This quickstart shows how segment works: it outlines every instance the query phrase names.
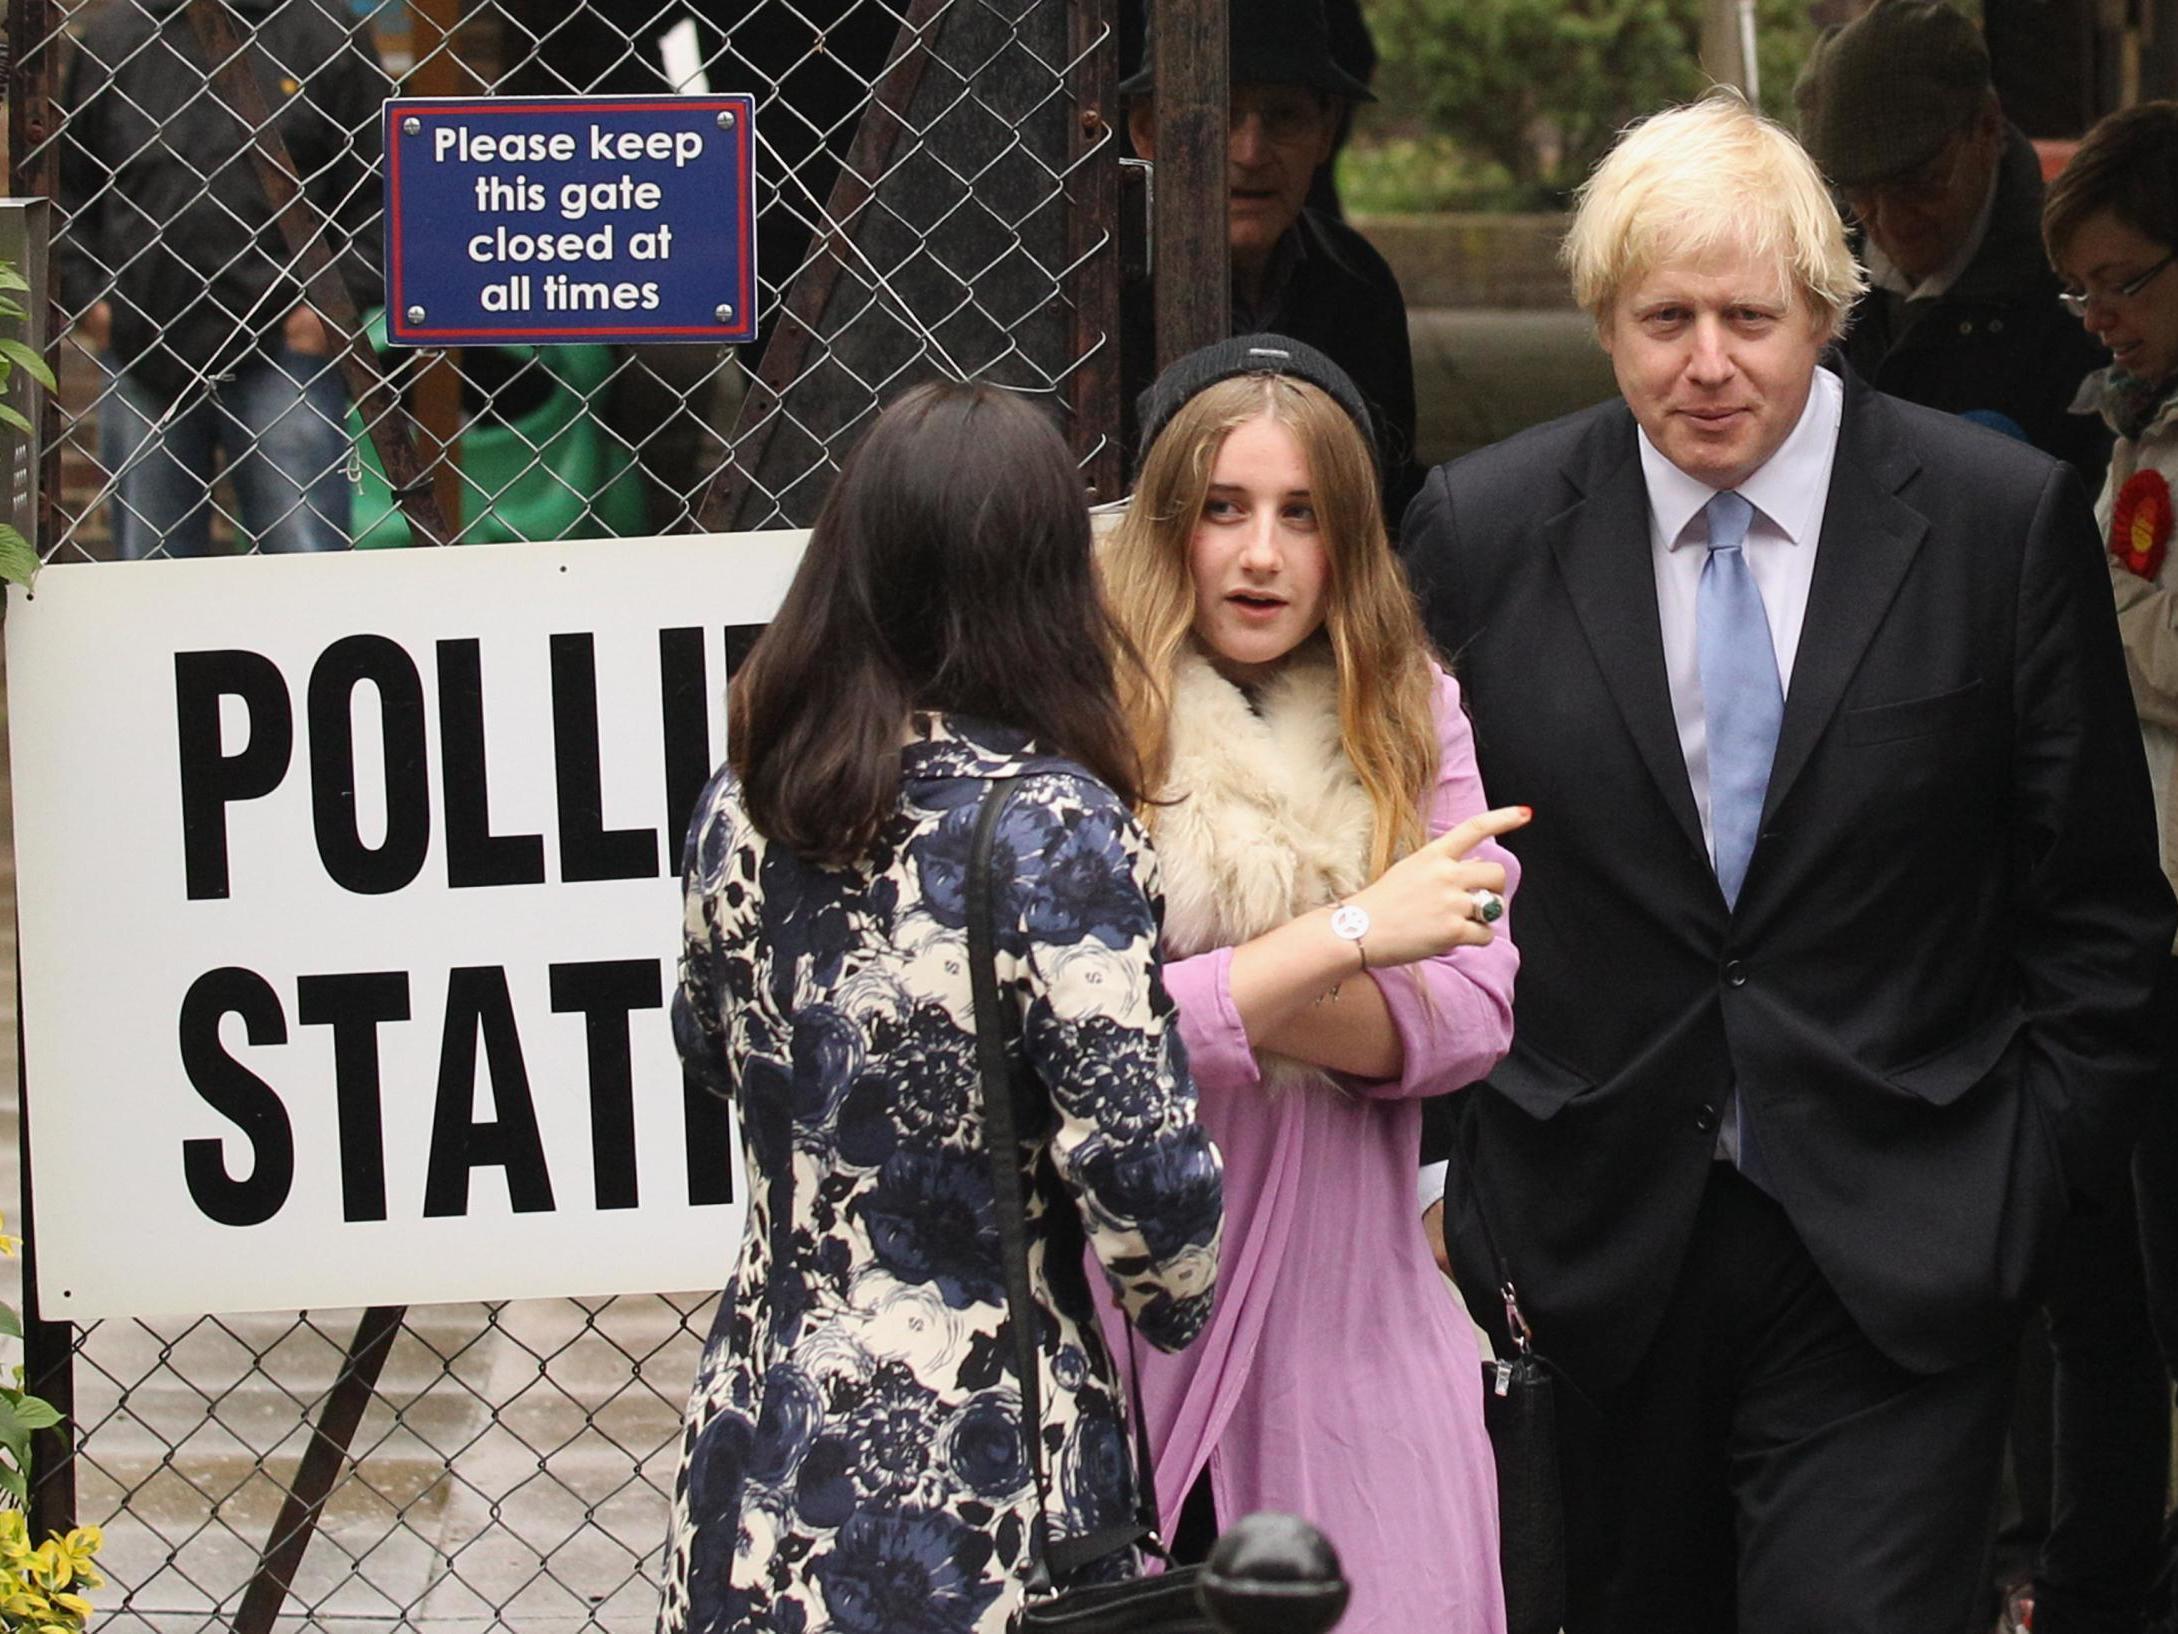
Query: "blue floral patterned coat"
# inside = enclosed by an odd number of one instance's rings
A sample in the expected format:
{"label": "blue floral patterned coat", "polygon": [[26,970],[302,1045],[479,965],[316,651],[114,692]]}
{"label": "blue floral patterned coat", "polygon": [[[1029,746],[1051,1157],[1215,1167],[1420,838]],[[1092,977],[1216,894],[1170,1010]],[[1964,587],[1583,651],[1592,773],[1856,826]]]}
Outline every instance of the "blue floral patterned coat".
{"label": "blue floral patterned coat", "polygon": [[730,773],[716,778],[697,809],[686,866],[686,949],[673,1020],[685,1059],[738,1107],[751,1192],[741,1256],[698,1367],[675,1490],[661,1625],[666,1634],[997,1634],[1018,1603],[1036,1497],[1027,1465],[978,1087],[964,925],[964,882],[977,804],[990,777],[1026,771],[996,836],[997,965],[1040,1089],[1020,1105],[1032,1279],[1041,1306],[1040,1385],[1053,1536],[1075,1536],[1128,1519],[1136,1501],[1118,1379],[1095,1320],[1082,1242],[1094,1248],[1118,1301],[1151,1344],[1174,1349],[1195,1337],[1211,1308],[1222,1219],[1219,1156],[1199,1125],[1171,1007],[1153,962],[1162,913],[1153,854],[1135,820],[1111,792],[1072,763],[1037,755],[1017,732],[938,716],[904,749],[902,805],[868,856],[851,868],[809,865],[751,827]]}

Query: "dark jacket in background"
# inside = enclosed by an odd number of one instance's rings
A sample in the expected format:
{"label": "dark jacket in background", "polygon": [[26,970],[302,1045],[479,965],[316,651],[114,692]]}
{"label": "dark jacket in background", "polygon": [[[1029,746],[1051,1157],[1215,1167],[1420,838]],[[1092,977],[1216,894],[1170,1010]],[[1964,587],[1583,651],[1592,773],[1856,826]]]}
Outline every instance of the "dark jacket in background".
{"label": "dark jacket in background", "polygon": [[2092,493],[2108,459],[2109,434],[2096,418],[2068,413],[2081,379],[2107,361],[2103,350],[2058,302],[2060,283],[2049,265],[2039,231],[2044,188],[2035,151],[2018,129],[2008,128],[1988,230],[1980,249],[1950,289],[1918,310],[1893,293],[1873,289],[1857,304],[1843,347],[1844,356],[1861,378],[1881,391],[1948,412],[1992,411],[2013,421],[2035,447],[2072,463]]}
{"label": "dark jacket in background", "polygon": [[[1274,331],[1316,347],[1345,369],[1370,405],[1383,455],[1386,524],[1395,529],[1423,474],[1415,460],[1416,394],[1404,299],[1393,272],[1373,246],[1349,225],[1305,209],[1276,254],[1286,270],[1274,273],[1274,288],[1263,309],[1235,327],[1235,333]],[[1126,416],[1125,441],[1131,468],[1142,452],[1136,445],[1136,399],[1155,379],[1154,292],[1147,280],[1132,281],[1123,294],[1121,372]]]}
{"label": "dark jacket in background", "polygon": [[[71,314],[110,299],[113,353],[135,380],[168,401],[182,397],[201,373],[220,373],[281,327],[304,291],[285,269],[292,260],[259,181],[245,127],[213,90],[181,0],[110,0],[87,21],[65,78],[59,196],[66,224],[55,236],[63,303]],[[344,279],[359,308],[382,302],[381,103],[393,90],[362,26],[328,0],[228,0],[256,77]]]}

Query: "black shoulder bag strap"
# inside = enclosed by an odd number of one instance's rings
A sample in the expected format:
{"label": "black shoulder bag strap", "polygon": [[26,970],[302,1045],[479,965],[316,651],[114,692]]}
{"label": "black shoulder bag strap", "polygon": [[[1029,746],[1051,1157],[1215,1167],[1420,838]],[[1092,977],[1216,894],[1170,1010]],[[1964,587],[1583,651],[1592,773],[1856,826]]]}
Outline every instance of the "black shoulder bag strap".
{"label": "black shoulder bag strap", "polygon": [[1138,1503],[1136,1519],[1076,1537],[1051,1540],[1048,1533],[1050,1490],[1042,1441],[1038,1357],[1039,1313],[1030,1289],[1020,1150],[1013,1096],[1014,1075],[996,977],[992,853],[997,825],[1014,792],[1012,777],[992,779],[982,799],[974,830],[965,888],[965,917],[986,1150],[992,1174],[1014,1356],[1021,1397],[1023,1437],[1040,1504],[1029,1542],[1037,1563],[1030,1584],[1062,1578],[1090,1562],[1156,1536],[1153,1468],[1138,1401],[1128,1413],[1134,1424]]}

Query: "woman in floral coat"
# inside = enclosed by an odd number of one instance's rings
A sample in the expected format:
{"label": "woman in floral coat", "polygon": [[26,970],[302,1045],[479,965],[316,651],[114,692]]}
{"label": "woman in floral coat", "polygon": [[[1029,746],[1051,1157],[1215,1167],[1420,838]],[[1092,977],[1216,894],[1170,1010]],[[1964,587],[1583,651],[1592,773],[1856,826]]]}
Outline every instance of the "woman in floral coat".
{"label": "woman in floral coat", "polygon": [[[1154,859],[1130,810],[1139,774],[1118,705],[1075,471],[1057,434],[1025,403],[988,387],[931,386],[900,399],[845,465],[781,611],[732,687],[730,761],[700,801],[686,860],[686,952],[673,1016],[685,1060],[739,1110],[750,1188],[746,1237],[694,1384],[674,1500],[661,1628],[668,1634],[998,1634],[1018,1604],[1039,1523],[1048,1542],[1124,1528],[1138,1503],[1117,1377],[1097,1327],[1096,1297],[1116,1303],[1151,1346],[1184,1346],[1210,1315],[1222,1218],[1219,1157],[1202,1129],[1154,955],[1162,912]],[[1049,1507],[1029,1474],[982,1118],[963,920],[969,842],[979,802],[997,778],[1017,780],[994,850],[998,982],[1034,1085],[1019,1108]],[[1124,1547],[1083,1570],[1104,1577],[1136,1568]],[[1110,1286],[1093,1298],[1084,1243]]]}

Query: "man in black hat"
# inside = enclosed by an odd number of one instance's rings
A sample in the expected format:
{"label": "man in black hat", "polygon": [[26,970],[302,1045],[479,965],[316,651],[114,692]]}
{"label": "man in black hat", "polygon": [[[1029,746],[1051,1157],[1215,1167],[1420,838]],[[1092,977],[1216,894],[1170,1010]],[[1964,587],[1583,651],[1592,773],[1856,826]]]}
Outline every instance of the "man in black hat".
{"label": "man in black hat", "polygon": [[[1347,105],[1374,99],[1366,86],[1338,64],[1321,0],[1230,0],[1231,108],[1227,172],[1233,333],[1280,332],[1317,347],[1349,372],[1368,401],[1383,444],[1387,519],[1395,524],[1420,480],[1414,460],[1415,391],[1403,296],[1387,263],[1351,226],[1305,207],[1313,175],[1330,156]],[[1127,289],[1122,310],[1122,386],[1128,401],[1155,376],[1153,301],[1146,285]],[[1152,69],[1146,51],[1144,66],[1118,88],[1130,100],[1129,131],[1138,154],[1156,159]]]}
{"label": "man in black hat", "polygon": [[2059,282],[2049,265],[2040,235],[2041,173],[2031,142],[2005,119],[1991,82],[1989,54],[1972,20],[1946,0],[1881,0],[1861,17],[1820,41],[1796,88],[1803,142],[1854,217],[1872,287],[1856,308],[1842,348],[1853,369],[1881,391],[1989,423],[2075,465],[2091,492],[2107,460],[2108,438],[2097,417],[2069,412],[2079,384],[2102,360],[2090,337],[2058,305]]}
{"label": "man in black hat", "polygon": [[[2062,308],[2041,233],[2043,182],[2031,142],[2005,118],[1991,82],[1989,53],[1973,22],[1946,0],[1885,0],[1820,44],[1796,89],[1804,144],[1857,219],[1872,286],[1858,306],[1842,350],[1857,372],[1883,392],[1990,421],[2078,467],[2092,492],[2108,457],[2109,436],[2098,415],[2069,412],[2084,378],[2103,361],[2093,337]],[[2136,1630],[2157,1559],[2168,1461],[2168,1404],[2148,1314],[2130,1191],[2122,1187],[2069,1221],[2045,1306],[2048,1340],[2030,1334],[2012,1457],[2024,1516],[2001,1540],[1994,1572],[2006,1589],[2009,1626],[2025,1627],[2017,1602],[2031,1589],[2035,1628],[2062,1634]]]}

